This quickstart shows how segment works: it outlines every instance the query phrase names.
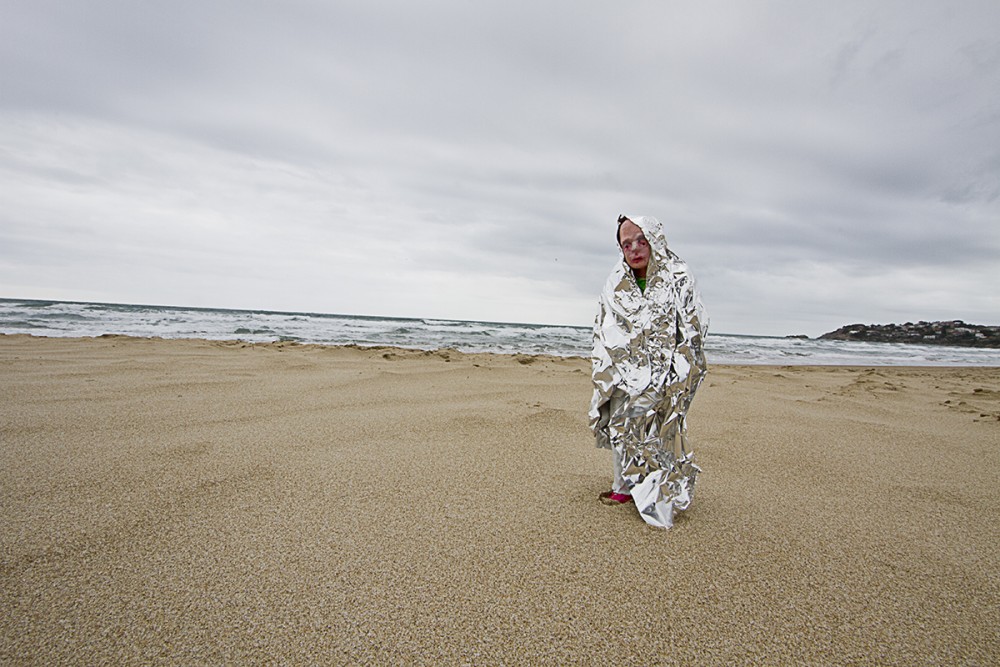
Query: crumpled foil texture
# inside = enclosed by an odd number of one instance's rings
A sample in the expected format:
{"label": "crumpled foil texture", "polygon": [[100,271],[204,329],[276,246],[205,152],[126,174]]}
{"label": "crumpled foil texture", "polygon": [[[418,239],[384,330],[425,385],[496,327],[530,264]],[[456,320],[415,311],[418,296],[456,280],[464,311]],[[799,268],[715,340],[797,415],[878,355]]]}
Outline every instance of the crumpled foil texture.
{"label": "crumpled foil texture", "polygon": [[698,471],[687,437],[685,419],[695,393],[708,368],[702,349],[708,323],[695,285],[685,263],[668,248],[660,223],[652,217],[629,217],[643,232],[650,246],[646,291],[642,292],[624,258],[615,266],[602,292],[594,330],[592,364],[594,391],[589,417],[598,447],[610,448],[621,459],[623,476],[642,518],[653,527],[671,528],[675,512],[689,508]]}

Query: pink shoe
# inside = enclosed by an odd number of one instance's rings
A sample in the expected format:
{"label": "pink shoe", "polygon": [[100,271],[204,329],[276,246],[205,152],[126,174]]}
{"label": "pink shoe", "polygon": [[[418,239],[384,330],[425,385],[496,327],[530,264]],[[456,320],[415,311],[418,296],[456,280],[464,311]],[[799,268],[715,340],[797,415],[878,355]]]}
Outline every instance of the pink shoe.
{"label": "pink shoe", "polygon": [[634,502],[632,496],[628,494],[619,493],[612,491],[608,491],[600,494],[599,497],[600,502],[607,505],[614,505]]}

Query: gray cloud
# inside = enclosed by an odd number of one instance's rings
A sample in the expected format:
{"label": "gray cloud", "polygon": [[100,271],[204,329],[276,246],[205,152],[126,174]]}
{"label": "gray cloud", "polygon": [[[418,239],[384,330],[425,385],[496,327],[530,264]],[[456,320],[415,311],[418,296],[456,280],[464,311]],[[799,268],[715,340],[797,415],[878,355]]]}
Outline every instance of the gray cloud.
{"label": "gray cloud", "polygon": [[1000,283],[1000,99],[1000,42],[992,30],[1000,15],[993,2],[807,3],[543,3],[377,2],[63,3],[43,2],[0,4],[0,177],[0,294],[18,296],[585,324],[592,318],[594,298],[615,256],[614,219],[620,211],[661,217],[673,246],[698,274],[715,330],[750,333],[819,333],[853,320],[881,321],[949,317],[995,323],[1000,301],[986,286]]}

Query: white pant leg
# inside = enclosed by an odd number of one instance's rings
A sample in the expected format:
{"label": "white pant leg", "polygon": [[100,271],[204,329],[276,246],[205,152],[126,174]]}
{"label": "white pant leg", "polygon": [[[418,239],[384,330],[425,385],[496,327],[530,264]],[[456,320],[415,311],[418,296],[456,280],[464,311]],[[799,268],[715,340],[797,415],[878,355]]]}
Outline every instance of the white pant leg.
{"label": "white pant leg", "polygon": [[[623,478],[623,460],[624,452],[618,447],[613,446],[611,450],[613,462],[613,478],[612,491],[617,493],[630,494],[629,486]],[[622,404],[626,401],[627,396],[622,389],[616,388],[611,395],[609,403],[610,414],[613,416],[618,414],[622,408]]]}
{"label": "white pant leg", "polygon": [[622,475],[622,453],[617,450],[617,448],[612,448],[613,468],[613,480],[612,491],[618,493],[629,494],[629,489]]}

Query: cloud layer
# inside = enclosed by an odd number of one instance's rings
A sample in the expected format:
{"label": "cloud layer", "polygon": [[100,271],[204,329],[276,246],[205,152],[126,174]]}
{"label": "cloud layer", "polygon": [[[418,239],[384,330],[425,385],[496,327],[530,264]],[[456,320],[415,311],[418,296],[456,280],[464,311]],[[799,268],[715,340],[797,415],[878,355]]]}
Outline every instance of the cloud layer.
{"label": "cloud layer", "polygon": [[821,333],[846,323],[958,318],[996,324],[1000,308],[1000,155],[1000,4],[988,2],[812,3],[702,3],[318,2],[39,3],[0,4],[0,175],[0,296],[575,324],[590,323],[597,292],[616,257],[613,223],[619,212],[658,216],[666,225],[669,241],[697,275],[716,331],[766,334]]}

